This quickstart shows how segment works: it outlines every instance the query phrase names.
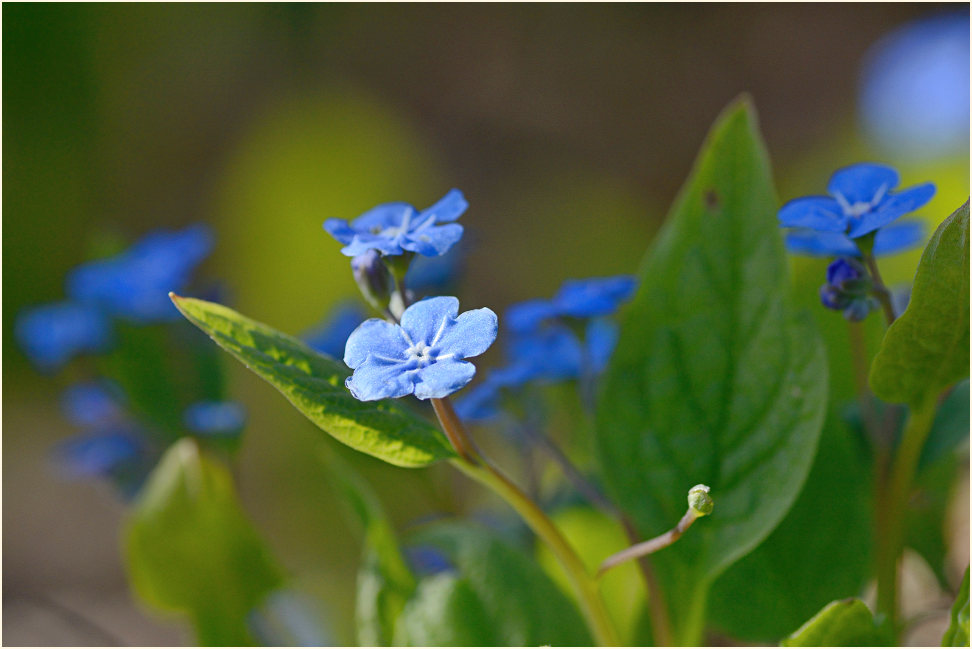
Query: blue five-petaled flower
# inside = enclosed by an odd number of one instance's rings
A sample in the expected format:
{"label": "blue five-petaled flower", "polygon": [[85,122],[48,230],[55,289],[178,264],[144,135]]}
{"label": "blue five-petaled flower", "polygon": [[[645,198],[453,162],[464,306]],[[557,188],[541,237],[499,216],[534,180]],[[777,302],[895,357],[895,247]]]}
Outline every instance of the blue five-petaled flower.
{"label": "blue five-petaled flower", "polygon": [[426,256],[436,256],[444,254],[462,237],[463,226],[453,223],[469,206],[460,190],[452,189],[439,201],[427,209],[419,211],[411,205],[401,202],[386,203],[373,208],[349,223],[343,219],[332,218],[324,221],[323,228],[345,246],[341,253],[353,257],[374,249],[385,255],[400,255],[406,252],[414,252]]}
{"label": "blue five-petaled flower", "polygon": [[934,184],[926,183],[898,192],[891,192],[899,183],[898,173],[889,166],[871,163],[861,163],[835,171],[826,187],[830,196],[811,196],[794,199],[783,206],[778,215],[780,224],[785,227],[808,228],[819,232],[838,233],[854,239],[876,231],[902,216],[927,204],[935,193]]}
{"label": "blue five-petaled flower", "polygon": [[475,366],[464,359],[482,354],[496,339],[498,323],[496,314],[487,307],[458,314],[458,299],[454,297],[433,297],[418,302],[405,309],[399,325],[378,319],[370,319],[362,323],[349,337],[345,349],[344,362],[355,371],[345,382],[354,397],[363,401],[402,397],[411,393],[421,399],[442,398],[465,386],[475,375]]}

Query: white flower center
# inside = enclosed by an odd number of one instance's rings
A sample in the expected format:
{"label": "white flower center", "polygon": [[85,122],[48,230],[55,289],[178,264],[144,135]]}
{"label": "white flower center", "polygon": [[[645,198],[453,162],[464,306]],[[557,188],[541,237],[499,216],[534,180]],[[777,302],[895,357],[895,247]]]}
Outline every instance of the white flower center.
{"label": "white flower center", "polygon": [[882,201],[888,189],[887,185],[882,185],[878,190],[870,201],[860,201],[850,204],[844,196],[839,192],[834,194],[835,199],[837,200],[846,216],[853,218],[859,218],[869,212]]}
{"label": "white flower center", "polygon": [[406,350],[406,354],[409,358],[417,361],[424,366],[436,360],[431,356],[432,348],[421,341],[415,343]]}

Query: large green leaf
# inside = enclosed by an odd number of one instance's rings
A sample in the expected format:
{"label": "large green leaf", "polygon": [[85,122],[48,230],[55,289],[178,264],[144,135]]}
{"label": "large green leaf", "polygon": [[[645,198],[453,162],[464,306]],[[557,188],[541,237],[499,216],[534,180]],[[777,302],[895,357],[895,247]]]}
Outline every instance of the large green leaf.
{"label": "large green leaf", "polygon": [[282,574],[240,506],[229,470],[218,461],[205,455],[191,439],[183,439],[171,447],[153,472],[133,508],[125,531],[127,567],[133,588],[140,597],[157,608],[188,614],[195,625],[199,645],[228,645],[251,644],[253,640],[247,627],[247,616],[268,594],[282,583]]}
{"label": "large green leaf", "polygon": [[876,624],[870,609],[859,599],[846,599],[832,602],[781,643],[782,646],[889,646],[893,640]]}
{"label": "large green leaf", "polygon": [[950,624],[943,637],[942,646],[963,646],[968,647],[970,643],[970,611],[969,588],[970,578],[968,566],[963,581],[951,610],[950,619]]}
{"label": "large green leaf", "polygon": [[714,625],[738,640],[776,643],[830,601],[860,593],[870,573],[871,515],[872,480],[863,451],[858,448],[850,430],[835,414],[826,420],[815,460],[803,490],[779,526],[753,551],[728,569],[713,585],[710,619]]}
{"label": "large green leaf", "polygon": [[440,524],[416,534],[410,541],[431,546],[444,553],[456,569],[454,574],[441,573],[422,581],[413,600],[406,607],[395,643],[425,646],[438,643],[474,646],[586,646],[592,643],[578,610],[562,591],[557,587],[530,556],[506,543],[482,527],[458,524]]}
{"label": "large green leaf", "polygon": [[671,607],[678,641],[693,644],[699,642],[707,588],[712,579],[766,537],[790,508],[810,468],[826,408],[827,370],[819,339],[807,316],[799,319],[791,308],[786,267],[768,162],[751,106],[745,100],[732,105],[718,120],[664,227],[641,267],[639,292],[623,313],[619,343],[603,383],[597,411],[597,438],[604,479],[617,501],[634,517],[642,534],[649,538],[672,527],[685,512],[687,490],[698,482],[710,485],[717,506],[713,515],[697,524],[673,546],[657,554],[655,562]]}
{"label": "large green leaf", "polygon": [[909,304],[906,310],[888,329],[880,349],[871,366],[870,383],[875,395],[888,402],[916,404],[969,374],[969,274],[969,205],[968,201],[940,225],[925,248],[917,270]]}
{"label": "large green leaf", "polygon": [[404,606],[415,590],[416,580],[402,556],[394,531],[376,495],[367,483],[335,454],[325,452],[328,477],[364,531],[364,548],[362,562],[358,575],[356,603],[356,618],[357,640],[360,646],[387,646],[392,644],[396,627]]}
{"label": "large green leaf", "polygon": [[300,341],[246,317],[224,306],[196,299],[172,296],[173,302],[188,319],[255,373],[275,387],[303,414],[319,427],[346,445],[397,466],[420,467],[455,455],[443,434],[428,421],[417,416],[395,401],[364,402],[356,400],[343,385],[348,372],[344,365],[312,350]]}

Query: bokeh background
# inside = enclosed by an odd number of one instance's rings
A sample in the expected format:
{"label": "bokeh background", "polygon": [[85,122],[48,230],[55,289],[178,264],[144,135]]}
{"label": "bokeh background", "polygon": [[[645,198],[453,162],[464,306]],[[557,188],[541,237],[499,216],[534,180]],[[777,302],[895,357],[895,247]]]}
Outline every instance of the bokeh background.
{"label": "bokeh background", "polygon": [[[202,272],[223,282],[228,301],[245,314],[296,334],[319,321],[333,304],[356,293],[346,260],[320,226],[326,217],[351,218],[381,201],[403,200],[424,208],[452,187],[462,188],[471,206],[465,216],[467,258],[461,300],[467,308],[489,305],[498,312],[513,301],[552,294],[564,278],[634,272],[718,111],[743,90],[753,95],[775,169],[781,199],[822,191],[833,168],[869,158],[897,166],[906,185],[932,179],[940,192],[924,212],[932,228],[968,196],[968,5],[899,4],[809,5],[161,4],[4,4],[3,11],[3,628],[5,644],[191,644],[186,627],[143,610],[129,595],[118,550],[124,506],[104,485],[63,481],[50,466],[49,448],[72,432],[57,412],[58,381],[36,374],[13,342],[13,318],[26,306],[62,299],[64,275],[106,235],[134,239],[152,229],[206,221],[217,233],[216,249]],[[278,394],[234,364],[229,366],[233,396],[246,402],[251,416],[237,469],[246,508],[300,588],[312,597],[336,644],[352,642],[350,616],[360,539],[332,498],[315,449],[322,439]],[[904,82],[868,91],[876,43],[907,22],[944,15],[965,23],[964,91],[945,68],[941,84],[913,85],[928,64],[905,61]],[[407,472],[332,447],[372,480],[400,526],[434,511],[455,509],[478,492],[446,471]],[[929,123],[947,125],[957,91],[960,128],[955,137],[909,136],[900,126],[922,122],[880,113],[940,90],[942,113]],[[954,558],[958,572],[968,563],[968,477],[956,494],[952,533],[965,540],[965,555]],[[907,282],[917,262],[917,251],[887,262],[887,280]],[[822,264],[811,262],[803,271],[820,274]]]}

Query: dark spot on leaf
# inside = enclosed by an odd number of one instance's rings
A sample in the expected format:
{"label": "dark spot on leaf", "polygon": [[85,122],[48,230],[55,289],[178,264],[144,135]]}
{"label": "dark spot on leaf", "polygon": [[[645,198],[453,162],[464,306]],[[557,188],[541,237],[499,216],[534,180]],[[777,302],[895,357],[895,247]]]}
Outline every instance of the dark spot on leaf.
{"label": "dark spot on leaf", "polygon": [[704,199],[707,209],[714,210],[718,208],[720,204],[719,197],[714,189],[707,189],[704,194]]}

